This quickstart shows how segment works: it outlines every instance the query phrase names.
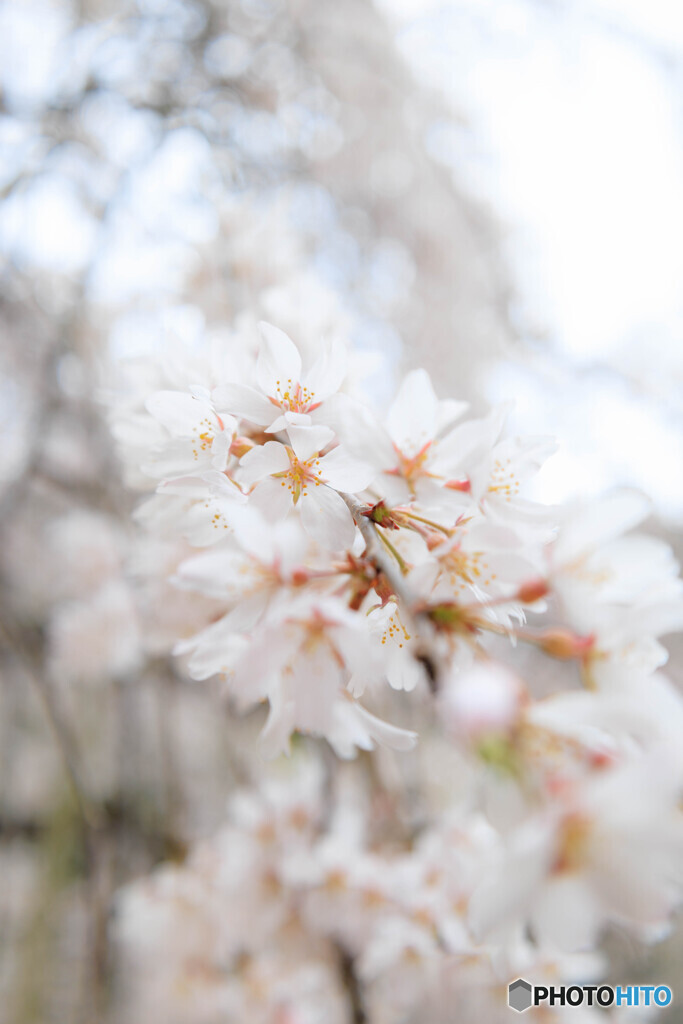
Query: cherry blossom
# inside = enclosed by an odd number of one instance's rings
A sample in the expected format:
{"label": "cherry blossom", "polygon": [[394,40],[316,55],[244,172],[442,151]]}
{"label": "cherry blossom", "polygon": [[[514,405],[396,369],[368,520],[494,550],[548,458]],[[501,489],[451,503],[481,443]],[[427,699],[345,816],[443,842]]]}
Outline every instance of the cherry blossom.
{"label": "cherry blossom", "polygon": [[146,405],[148,411],[156,421],[164,427],[170,436],[168,440],[153,447],[148,460],[143,465],[143,471],[153,477],[168,479],[201,472],[204,468],[212,468],[221,471],[226,468],[230,447],[236,428],[236,420],[231,417],[218,415],[204,388],[195,388],[193,393],[158,391],[148,399]]}
{"label": "cherry blossom", "polygon": [[217,408],[235,417],[243,418],[263,427],[267,433],[275,433],[293,426],[309,426],[319,420],[319,410],[326,399],[339,390],[346,372],[346,353],[340,341],[322,344],[319,356],[307,372],[303,373],[301,355],[292,341],[283,331],[262,321],[259,325],[262,341],[256,366],[258,389],[239,383],[222,384],[213,391],[212,396]]}
{"label": "cherry blossom", "polygon": [[[648,941],[664,933],[682,895],[683,820],[680,813],[682,698],[659,671],[668,656],[660,638],[683,625],[683,596],[676,560],[664,542],[631,532],[647,515],[647,502],[630,491],[565,509],[546,507],[527,498],[526,486],[554,450],[548,438],[506,436],[507,406],[468,421],[464,403],[439,399],[425,370],[409,371],[387,413],[360,398],[346,377],[343,343],[325,344],[306,372],[298,347],[278,328],[262,324],[260,343],[234,374],[223,359],[190,380],[189,391],[159,388],[117,426],[123,459],[157,485],[135,513],[138,524],[174,550],[163,582],[189,610],[171,642],[185,675],[215,690],[243,725],[251,753],[288,774],[286,781],[248,785],[231,799],[225,826],[195,850],[183,867],[162,869],[123,895],[122,943],[131,953],[140,947],[136,927],[166,958],[166,972],[153,964],[141,997],[166,1007],[176,986],[191,985],[186,1017],[324,1021],[348,1018],[350,999],[376,1024],[427,1018],[445,1024],[444,1009],[476,990],[491,1020],[508,1019],[501,995],[509,978],[532,970],[551,982],[605,974],[597,953],[603,928],[615,922]],[[183,927],[190,906],[194,922],[175,946],[166,931]]]}
{"label": "cherry blossom", "polygon": [[340,445],[323,454],[333,437],[333,432],[328,427],[289,427],[289,446],[273,440],[253,448],[242,457],[237,478],[243,487],[254,486],[250,501],[269,519],[278,520],[300,503],[302,524],[311,537],[324,546],[341,551],[353,545],[354,525],[348,507],[336,491],[361,491],[371,481],[373,473],[370,467],[348,456]]}
{"label": "cherry blossom", "polygon": [[376,672],[367,635],[359,618],[348,611],[341,602],[327,598],[303,597],[278,607],[264,624],[258,643],[250,646],[236,663],[230,681],[230,689],[242,704],[269,697],[270,712],[263,736],[272,753],[285,749],[294,728],[326,737],[342,756],[350,756],[356,747],[369,750],[379,740],[402,749],[409,749],[414,743],[416,734],[384,724],[355,701],[352,694],[362,695]]}
{"label": "cherry blossom", "polygon": [[483,935],[492,928],[500,927],[520,913],[526,914],[540,940],[570,950],[588,948],[595,943],[600,928],[609,920],[626,922],[643,930],[664,925],[680,897],[680,865],[683,848],[683,822],[677,804],[677,790],[656,759],[637,759],[577,782],[553,787],[554,804],[543,814],[528,818],[507,840],[502,861],[476,891],[470,906],[470,920],[476,934]]}

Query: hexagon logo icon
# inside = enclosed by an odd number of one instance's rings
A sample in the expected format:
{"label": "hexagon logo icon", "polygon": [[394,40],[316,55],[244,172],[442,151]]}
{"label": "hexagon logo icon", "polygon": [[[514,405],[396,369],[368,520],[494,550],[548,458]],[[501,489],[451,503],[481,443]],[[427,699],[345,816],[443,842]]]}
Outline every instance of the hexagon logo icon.
{"label": "hexagon logo icon", "polygon": [[508,1006],[518,1012],[523,1012],[530,1008],[532,1004],[532,987],[530,983],[520,978],[509,984],[508,989]]}

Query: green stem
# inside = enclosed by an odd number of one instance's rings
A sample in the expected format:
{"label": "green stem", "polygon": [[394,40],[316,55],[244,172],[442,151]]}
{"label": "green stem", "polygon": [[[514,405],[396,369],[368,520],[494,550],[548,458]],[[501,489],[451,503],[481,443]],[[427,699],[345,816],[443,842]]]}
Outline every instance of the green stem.
{"label": "green stem", "polygon": [[425,524],[442,533],[449,537],[453,536],[453,530],[420,516],[410,512],[400,511],[400,515],[410,518]]}
{"label": "green stem", "polygon": [[378,536],[381,541],[390,552],[396,560],[403,575],[407,574],[408,570],[408,565],[393,544],[388,539],[385,534],[378,531]]}

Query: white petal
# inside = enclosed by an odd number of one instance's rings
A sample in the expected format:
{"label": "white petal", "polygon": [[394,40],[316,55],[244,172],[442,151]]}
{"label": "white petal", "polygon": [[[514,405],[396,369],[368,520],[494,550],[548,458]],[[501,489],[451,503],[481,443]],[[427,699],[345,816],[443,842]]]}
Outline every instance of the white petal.
{"label": "white petal", "polygon": [[418,734],[413,731],[394,726],[376,717],[361,705],[356,703],[354,710],[374,740],[395,750],[406,751],[414,749],[418,739]]}
{"label": "white petal", "polygon": [[179,642],[174,649],[175,655],[194,651],[189,662],[189,669],[191,677],[198,680],[206,679],[217,673],[230,672],[239,660],[248,644],[244,638],[235,634],[227,616],[219,620],[191,639]]}
{"label": "white petal", "polygon": [[336,551],[346,550],[352,546],[355,535],[355,526],[350,512],[343,500],[336,492],[322,485],[310,487],[307,494],[301,501],[301,518],[306,531],[313,539],[324,547]]}
{"label": "white petal", "polygon": [[184,476],[167,480],[161,483],[157,489],[157,493],[165,495],[177,495],[186,499],[206,499],[211,495],[211,490],[208,484],[199,476]]}
{"label": "white petal", "polygon": [[387,679],[392,689],[410,692],[425,678],[425,671],[423,666],[414,658],[410,652],[395,652],[387,665]]}
{"label": "white petal", "polygon": [[246,497],[234,481],[223,473],[211,468],[201,473],[201,479],[207,483],[212,494],[220,498],[226,498],[232,501],[238,501],[242,503],[246,502]]}
{"label": "white petal", "polygon": [[296,705],[294,701],[283,699],[279,687],[274,687],[269,696],[270,705],[268,718],[259,738],[261,743],[264,756],[268,758],[273,758],[283,754],[288,754],[290,749],[290,737],[295,728],[296,710]]}
{"label": "white petal", "polygon": [[276,410],[272,403],[262,394],[253,388],[248,386],[235,383],[229,383],[215,388],[211,397],[217,409],[248,420],[259,425],[266,425],[270,423]]}
{"label": "white petal", "polygon": [[[272,526],[263,516],[253,500],[255,490],[249,502],[244,506],[237,509],[235,516],[231,520],[235,538],[242,549],[259,561],[265,564],[270,564],[274,557],[274,532]],[[280,492],[285,491],[280,485],[280,481],[265,480],[264,484],[275,483]]]}
{"label": "white petal", "polygon": [[283,486],[283,481],[268,477],[257,484],[249,499],[248,507],[254,506],[269,523],[277,522],[285,518],[293,508],[292,496],[287,485]]}
{"label": "white petal", "polygon": [[[267,429],[266,433],[276,433],[282,430],[286,430],[291,426],[300,426],[305,427],[312,426],[312,419],[310,415],[305,413],[296,413],[287,411],[271,422]],[[272,407],[273,411],[276,407]]]}
{"label": "white petal", "polygon": [[221,497],[210,496],[207,502],[195,502],[187,509],[181,524],[182,533],[193,547],[205,547],[214,545],[222,541],[229,535],[230,527],[230,517],[236,506],[234,500]]}
{"label": "white petal", "polygon": [[339,339],[335,339],[332,343],[327,343],[311,369],[305,376],[305,383],[308,389],[313,395],[313,402],[319,402],[338,391],[346,375],[347,363],[347,352],[345,347]]}
{"label": "white petal", "polygon": [[533,915],[534,932],[541,942],[569,951],[575,951],[590,948],[594,943],[600,923],[599,909],[595,896],[589,892],[583,877],[568,876],[548,879],[537,900]]}
{"label": "white petal", "polygon": [[397,463],[396,454],[389,435],[368,406],[344,393],[337,393],[330,397],[321,408],[315,410],[312,415],[315,422],[330,426],[335,432],[347,451],[360,458],[370,462],[378,468],[387,469],[391,468]]}
{"label": "white petal", "polygon": [[417,369],[406,376],[389,411],[386,422],[387,428],[393,440],[402,451],[409,454],[414,454],[435,437],[437,430],[438,401],[433,389],[429,376],[424,369]]}
{"label": "white petal", "polygon": [[192,396],[206,404],[211,404],[211,396],[210,391],[206,386],[199,384],[191,385],[189,389]]}
{"label": "white petal", "polygon": [[223,598],[233,604],[241,599],[244,589],[244,577],[249,571],[251,563],[242,550],[237,549],[224,548],[203,553],[185,560],[178,568],[176,575],[172,579],[173,584],[181,589],[194,590],[214,597]]}
{"label": "white petal", "polygon": [[318,470],[320,477],[336,490],[354,493],[361,491],[370,485],[376,475],[373,467],[351,456],[343,447],[339,446],[321,458]]}
{"label": "white petal", "polygon": [[290,468],[290,461],[285,447],[278,442],[272,441],[253,448],[242,457],[239,467],[239,480],[247,486],[251,485],[262,479],[275,473],[284,472]]}
{"label": "white petal", "polygon": [[223,472],[226,468],[230,453],[231,435],[225,430],[219,433],[214,439],[211,448],[211,464],[216,471]]}
{"label": "white petal", "polygon": [[336,702],[334,709],[335,725],[334,731],[327,737],[339,756],[347,758],[353,756],[355,747],[370,751],[378,743],[400,751],[409,751],[415,747],[418,737],[416,733],[389,724],[376,717],[355,701],[343,699]]}
{"label": "white petal", "polygon": [[297,653],[302,637],[301,630],[286,625],[262,632],[257,639],[252,639],[243,657],[235,668],[233,691],[242,707],[246,707],[251,703],[259,700],[267,693],[272,700],[272,691],[277,686],[284,667],[297,660]]}
{"label": "white petal", "polygon": [[469,403],[451,399],[439,401],[437,413],[437,431],[447,430],[469,407]]}
{"label": "white petal", "polygon": [[264,588],[241,599],[227,617],[233,629],[237,632],[242,634],[251,632],[262,618],[269,606],[273,593],[270,588]]}
{"label": "white petal", "polygon": [[304,461],[310,458],[328,445],[334,439],[334,433],[330,428],[323,426],[312,427],[288,426],[288,435],[293,449],[298,459]]}
{"label": "white petal", "polygon": [[276,396],[278,384],[282,393],[290,382],[294,384],[299,383],[301,372],[301,358],[297,348],[288,336],[281,330],[265,322],[260,322],[258,326],[263,340],[259,353],[257,364],[257,376],[259,385],[267,396]]}
{"label": "white petal", "polygon": [[552,831],[542,824],[533,822],[520,829],[506,852],[502,863],[491,865],[482,881],[473,892],[468,908],[468,920],[474,936],[479,940],[516,919],[522,918],[544,880],[552,862],[554,838]]}
{"label": "white petal", "polygon": [[164,444],[152,450],[147,461],[140,466],[143,473],[156,479],[170,479],[198,472],[210,464],[211,451],[200,452],[192,441],[186,438],[174,438],[169,440]]}
{"label": "white petal", "polygon": [[198,433],[207,428],[204,419],[209,419],[211,424],[215,424],[215,414],[209,405],[187,393],[178,391],[158,391],[151,395],[145,403],[147,409],[153,417],[161,423],[176,437],[184,437]]}
{"label": "white petal", "polygon": [[553,547],[552,556],[555,564],[570,562],[587,552],[593,550],[599,550],[603,544],[638,525],[650,512],[651,506],[646,497],[635,491],[621,490],[588,505],[580,506],[574,510],[569,521],[561,530],[557,542]]}
{"label": "white petal", "polygon": [[503,405],[484,418],[475,420],[468,420],[452,430],[436,444],[431,463],[435,471],[449,477],[466,474],[490,456],[491,450],[497,441],[509,410],[508,405]]}

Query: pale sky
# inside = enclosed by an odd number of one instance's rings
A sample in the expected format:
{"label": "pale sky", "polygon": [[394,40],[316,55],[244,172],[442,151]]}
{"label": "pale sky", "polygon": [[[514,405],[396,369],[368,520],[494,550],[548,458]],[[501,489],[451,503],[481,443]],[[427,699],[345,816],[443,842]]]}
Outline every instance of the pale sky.
{"label": "pale sky", "polygon": [[[550,5],[526,0],[380,0],[395,24],[400,48],[421,80],[438,89],[451,103],[462,124],[435,124],[427,141],[435,156],[451,167],[458,183],[491,208],[503,225],[507,262],[518,290],[517,324],[523,335],[547,338],[537,357],[493,371],[486,392],[494,400],[521,396],[515,422],[520,429],[557,434],[563,451],[544,475],[548,501],[623,482],[648,490],[663,515],[683,519],[683,412],[680,401],[683,385],[683,4],[670,0],[572,0]],[[555,359],[547,359],[548,343]]]}

